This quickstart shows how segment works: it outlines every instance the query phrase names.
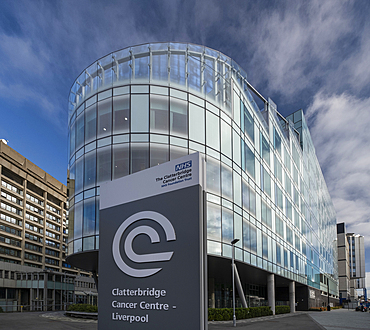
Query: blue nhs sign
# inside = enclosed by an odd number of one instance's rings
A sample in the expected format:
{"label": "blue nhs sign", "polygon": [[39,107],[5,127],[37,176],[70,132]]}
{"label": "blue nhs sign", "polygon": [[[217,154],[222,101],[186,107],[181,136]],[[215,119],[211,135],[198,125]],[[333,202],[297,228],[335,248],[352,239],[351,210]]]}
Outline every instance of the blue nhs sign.
{"label": "blue nhs sign", "polygon": [[192,167],[192,161],[190,160],[176,165],[175,166],[175,171],[177,171],[185,169]]}

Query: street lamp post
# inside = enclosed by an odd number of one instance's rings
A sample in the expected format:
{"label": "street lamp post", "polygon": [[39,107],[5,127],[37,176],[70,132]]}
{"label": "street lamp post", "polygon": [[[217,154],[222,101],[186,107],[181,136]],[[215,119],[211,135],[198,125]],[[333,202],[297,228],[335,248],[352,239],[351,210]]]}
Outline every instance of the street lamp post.
{"label": "street lamp post", "polygon": [[232,278],[233,296],[233,326],[236,327],[236,323],[235,306],[235,270],[234,272],[235,265],[234,267],[235,259],[235,245],[239,240],[240,239],[235,239],[231,241],[232,247]]}

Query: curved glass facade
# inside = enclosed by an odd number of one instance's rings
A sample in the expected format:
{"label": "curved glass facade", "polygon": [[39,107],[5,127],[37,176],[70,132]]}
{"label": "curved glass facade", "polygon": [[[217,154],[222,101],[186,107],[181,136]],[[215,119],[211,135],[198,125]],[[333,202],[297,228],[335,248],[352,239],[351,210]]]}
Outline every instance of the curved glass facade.
{"label": "curved glass facade", "polygon": [[[238,261],[324,291],[329,280],[331,294],[337,296],[336,221],[334,209],[319,166],[304,116],[301,110],[284,119],[278,112],[276,105],[260,96],[247,81],[246,73],[233,61],[221,53],[202,46],[178,43],[158,43],[131,47],[109,54],[91,65],[78,77],[71,89],[69,99],[69,133],[70,137],[69,182],[70,209],[68,255],[99,250],[99,186],[101,182],[115,179],[196,151],[205,155],[207,171],[207,230],[209,255],[231,258],[233,238],[241,238],[236,245],[236,257]],[[258,107],[254,97],[261,97],[262,110]]]}

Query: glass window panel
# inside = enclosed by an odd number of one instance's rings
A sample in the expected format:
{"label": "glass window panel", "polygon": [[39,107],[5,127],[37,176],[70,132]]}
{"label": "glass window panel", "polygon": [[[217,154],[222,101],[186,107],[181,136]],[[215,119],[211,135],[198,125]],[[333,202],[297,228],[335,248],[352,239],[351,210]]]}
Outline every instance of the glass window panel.
{"label": "glass window panel", "polygon": [[215,194],[220,195],[220,165],[219,161],[217,161],[210,157],[208,157],[207,160],[206,164],[206,168],[207,172],[206,173],[207,187],[207,191]]}
{"label": "glass window panel", "polygon": [[286,198],[286,215],[291,221],[292,219],[292,205],[290,201]]}
{"label": "glass window panel", "polygon": [[263,258],[268,259],[268,241],[267,236],[266,234],[262,234],[262,250]]}
{"label": "glass window panel", "polygon": [[263,159],[268,163],[266,164],[270,164],[270,148],[268,143],[263,134],[261,132],[261,155]]}
{"label": "glass window panel", "polygon": [[152,95],[150,97],[150,129],[151,133],[155,133],[168,134],[169,117],[168,100],[168,96]]}
{"label": "glass window panel", "polygon": [[87,236],[94,235],[95,233],[95,208],[96,210],[95,202],[95,198],[89,198],[89,199],[83,201],[84,208],[83,219],[83,236]]}
{"label": "glass window panel", "polygon": [[283,194],[280,188],[276,185],[275,192],[276,190],[276,204],[281,210],[282,212],[283,210]]}
{"label": "glass window panel", "polygon": [[118,96],[113,98],[113,133],[115,134],[126,133],[129,131],[130,115],[130,96],[128,95],[124,95],[122,96]]}
{"label": "glass window panel", "polygon": [[76,128],[75,126],[76,122],[74,122],[71,127],[70,132],[70,156],[74,154],[75,150],[76,140]]}
{"label": "glass window panel", "polygon": [[287,226],[286,227],[286,239],[289,244],[293,245],[293,234],[291,229]]}
{"label": "glass window panel", "polygon": [[201,88],[200,78],[201,74],[201,62],[200,58],[194,58],[193,56],[189,56],[188,59],[188,74],[189,72],[188,79],[188,83],[190,88],[200,92]]}
{"label": "glass window panel", "polygon": [[235,213],[234,214],[234,238],[238,238],[241,240],[235,244],[236,246],[241,248],[243,247],[243,243],[241,239],[242,238],[243,230],[242,226],[243,228],[242,218],[239,214]]}
{"label": "glass window panel", "polygon": [[168,58],[167,54],[163,54],[161,55],[152,55],[152,78],[155,80],[162,80],[167,81],[168,79]]}
{"label": "glass window panel", "polygon": [[183,55],[171,54],[170,61],[171,70],[170,72],[171,82],[177,83],[183,85],[185,85],[185,79],[186,75],[185,70],[185,55]]}
{"label": "glass window panel", "polygon": [[233,95],[234,93],[233,105],[234,109],[233,110],[234,120],[237,125],[240,126],[240,104],[240,99],[237,93],[234,90]]}
{"label": "glass window panel", "polygon": [[252,225],[250,225],[250,250],[255,253],[257,252],[257,229]]}
{"label": "glass window panel", "polygon": [[250,213],[255,216],[256,216],[256,193],[252,188],[250,191]]}
{"label": "glass window panel", "polygon": [[206,111],[206,136],[207,146],[211,147],[217,150],[218,152],[220,149],[220,134],[219,123],[219,119],[220,118],[208,111]]}
{"label": "glass window panel", "polygon": [[77,118],[76,125],[76,150],[78,150],[84,143],[84,115],[82,114]]}
{"label": "glass window panel", "polygon": [[232,144],[231,131],[231,127],[226,123],[222,120],[221,121],[221,152],[230,158],[232,158]]}
{"label": "glass window panel", "polygon": [[139,58],[135,58],[135,67],[134,65],[135,71],[135,79],[148,79],[149,77],[149,64],[148,66],[149,57],[147,56]]}
{"label": "glass window panel", "polygon": [[111,134],[112,118],[112,102],[111,98],[98,102],[98,127],[97,136],[98,138],[109,135]]}
{"label": "glass window panel", "polygon": [[283,220],[281,220],[276,214],[275,219],[275,227],[276,233],[284,239],[284,225]]}
{"label": "glass window panel", "polygon": [[242,150],[243,154],[242,161],[242,166],[243,170],[247,172],[251,177],[255,178],[255,158],[254,154],[243,140],[242,141]]}
{"label": "glass window panel", "polygon": [[288,268],[288,252],[285,248],[284,250],[284,267],[287,268]]}
{"label": "glass window panel", "polygon": [[163,163],[169,161],[169,147],[168,145],[156,144],[152,144],[154,143],[150,144],[150,167],[158,165]]}
{"label": "glass window panel", "polygon": [[[99,233],[99,218],[100,220],[99,215],[100,213],[99,212],[100,200],[98,195],[95,199],[96,210],[95,213],[95,218],[96,224],[95,229],[97,236]],[[99,247],[97,246],[96,248],[98,249]]]}
{"label": "glass window panel", "polygon": [[245,250],[250,251],[251,244],[250,239],[250,226],[249,222],[245,219],[243,217],[243,247]]}
{"label": "glass window panel", "polygon": [[276,263],[279,265],[281,265],[281,247],[277,242],[276,244]]}
{"label": "glass window panel", "polygon": [[187,101],[185,101],[170,97],[170,134],[178,136],[188,138],[188,124],[187,105]]}
{"label": "glass window panel", "polygon": [[261,204],[261,212],[262,222],[268,226],[270,229],[272,226],[271,209],[269,205],[267,205],[262,199]]}
{"label": "glass window panel", "polygon": [[243,207],[245,210],[249,212],[250,208],[250,190],[251,190],[248,184],[243,180],[242,181],[242,191]]}
{"label": "glass window panel", "polygon": [[83,203],[81,202],[76,204],[75,205],[74,227],[74,237],[72,238],[76,239],[82,237],[83,219]]}
{"label": "glass window panel", "polygon": [[83,251],[82,250],[82,239],[77,239],[79,240],[75,240],[74,243],[74,253],[79,252]]}
{"label": "glass window panel", "polygon": [[234,203],[240,206],[242,205],[242,195],[241,180],[241,176],[234,171],[233,173],[233,177],[234,195]]}
{"label": "glass window panel", "polygon": [[97,183],[100,184],[101,182],[110,181],[111,179],[111,146],[106,146],[108,147],[101,148],[97,150],[97,169],[98,167],[97,176]]}
{"label": "glass window panel", "polygon": [[149,167],[149,144],[145,143],[132,143],[131,146],[131,173],[134,173],[145,169]]}
{"label": "glass window panel", "polygon": [[280,156],[281,154],[281,138],[275,127],[274,128],[274,147],[278,152]]}
{"label": "glass window panel", "polygon": [[190,139],[203,144],[205,143],[205,120],[204,109],[200,107],[190,103],[189,106],[189,137]]}
{"label": "glass window panel", "polygon": [[244,131],[251,140],[252,141],[254,142],[254,120],[244,104],[243,103],[244,117],[244,121],[243,123],[244,127]]}
{"label": "glass window panel", "polygon": [[94,249],[95,236],[94,236],[91,237],[83,238],[83,251],[95,250]]}
{"label": "glass window panel", "polygon": [[225,198],[232,200],[233,189],[232,174],[232,170],[227,166],[223,164],[221,166],[221,172],[222,192],[222,196]]}
{"label": "glass window panel", "polygon": [[287,173],[285,173],[285,188],[286,192],[290,195],[289,196],[293,195],[291,193],[291,181]]}
{"label": "glass window panel", "polygon": [[274,169],[274,173],[276,178],[282,183],[282,167],[280,162],[276,156],[275,155]]}
{"label": "glass window panel", "polygon": [[76,193],[80,192],[83,188],[84,170],[84,158],[82,157],[76,161],[76,174],[75,185]]}
{"label": "glass window panel", "polygon": [[230,244],[233,239],[234,239],[233,220],[233,212],[225,208],[222,208],[222,241]]}
{"label": "glass window panel", "polygon": [[86,144],[96,139],[96,129],[97,131],[96,122],[96,103],[85,110],[85,144]]}
{"label": "glass window panel", "polygon": [[95,151],[92,151],[85,155],[84,178],[84,188],[87,189],[91,188],[91,187],[95,186],[96,178],[96,158]]}
{"label": "glass window panel", "polygon": [[185,148],[174,146],[171,145],[170,148],[170,160],[173,160],[182,157],[186,155],[188,155],[188,150],[189,149]]}
{"label": "glass window panel", "polygon": [[113,180],[125,176],[129,174],[129,144],[121,144],[117,145],[113,145]]}
{"label": "glass window panel", "polygon": [[262,184],[263,190],[267,195],[271,197],[271,179],[269,174],[263,166],[261,164],[261,166],[262,172],[261,170],[262,176]]}
{"label": "glass window panel", "polygon": [[149,95],[131,95],[131,132],[143,132],[147,133],[149,128]]}
{"label": "glass window panel", "polygon": [[211,203],[207,203],[207,238],[212,240],[221,241],[221,207],[218,205]]}

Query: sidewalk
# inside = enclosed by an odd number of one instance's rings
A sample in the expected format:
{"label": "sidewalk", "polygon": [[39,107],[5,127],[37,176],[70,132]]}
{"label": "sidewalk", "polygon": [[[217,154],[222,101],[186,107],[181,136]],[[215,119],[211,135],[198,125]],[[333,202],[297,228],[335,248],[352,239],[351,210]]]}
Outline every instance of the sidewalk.
{"label": "sidewalk", "polygon": [[[366,329],[370,329],[370,312],[356,312],[355,310],[339,309],[328,312],[297,312],[293,314],[283,314],[275,316],[269,316],[237,321],[237,328],[241,329],[250,330],[266,329],[271,330],[289,329],[310,330],[349,330],[355,329],[359,330]],[[232,321],[225,321],[223,322],[209,322],[209,330],[215,330],[228,328],[232,328]]]}
{"label": "sidewalk", "polygon": [[[256,330],[260,329],[277,330],[298,330],[350,330],[354,329],[361,330],[370,329],[370,312],[357,312],[353,310],[340,309],[327,312],[299,312],[292,314],[283,314],[275,316],[269,316],[237,321],[237,328],[241,330]],[[92,320],[76,319],[64,317],[64,312],[30,312],[26,313],[0,313],[0,329],[13,330],[25,329],[30,330],[62,330],[66,329],[97,330],[97,320]],[[217,330],[221,329],[232,328],[232,321],[214,322],[209,322],[209,330]]]}

